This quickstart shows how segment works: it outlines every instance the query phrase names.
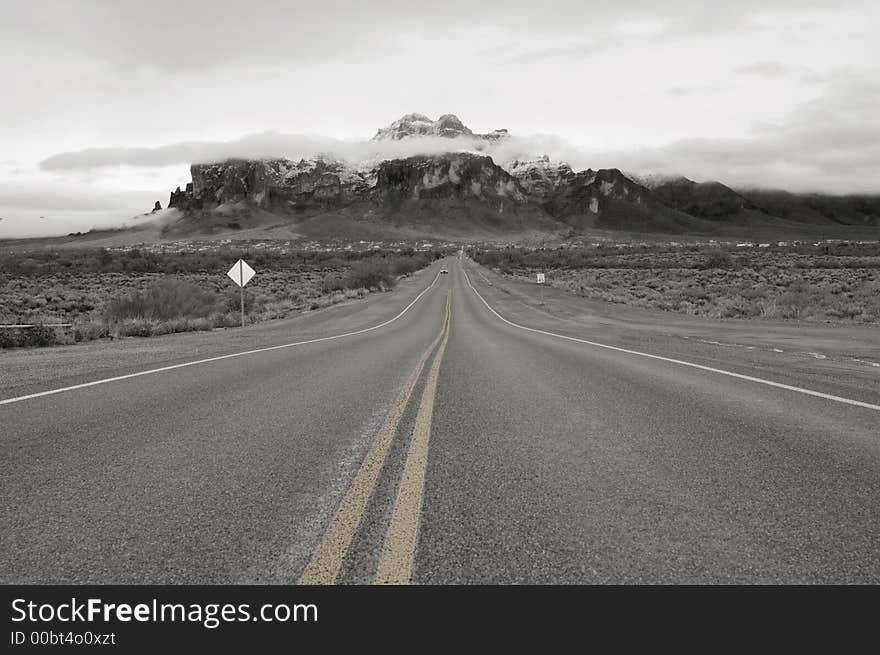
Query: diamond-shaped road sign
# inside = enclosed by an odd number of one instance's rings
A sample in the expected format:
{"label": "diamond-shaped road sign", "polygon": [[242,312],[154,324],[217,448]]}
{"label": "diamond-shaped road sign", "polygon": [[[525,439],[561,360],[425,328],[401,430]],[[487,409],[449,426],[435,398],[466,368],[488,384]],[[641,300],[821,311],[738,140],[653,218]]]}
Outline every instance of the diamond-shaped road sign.
{"label": "diamond-shaped road sign", "polygon": [[227,274],[235,283],[242,287],[246,285],[252,278],[255,274],[255,272],[244,260],[240,259],[231,267]]}

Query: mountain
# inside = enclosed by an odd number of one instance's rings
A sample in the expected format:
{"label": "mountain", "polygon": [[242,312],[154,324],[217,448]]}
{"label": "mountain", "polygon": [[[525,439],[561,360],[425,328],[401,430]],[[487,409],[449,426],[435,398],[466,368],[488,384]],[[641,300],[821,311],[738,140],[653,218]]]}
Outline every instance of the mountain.
{"label": "mountain", "polygon": [[499,163],[487,154],[496,141],[511,138],[505,129],[477,135],[451,113],[435,119],[412,112],[378,130],[372,141],[406,141],[437,149],[429,137],[452,140],[462,151],[384,159],[380,156],[355,166],[325,154],[297,161],[280,158],[198,163],[191,165],[192,183],[171,193],[169,205],[181,218],[162,227],[167,237],[234,232],[252,234],[267,232],[310,236],[314,238],[342,237],[353,238],[406,236],[515,239],[538,235],[557,236],[590,231],[779,238],[827,235],[833,233],[868,234],[880,223],[880,197],[837,197],[733,189],[719,182],[696,182],[685,177],[627,174],[615,168],[575,171],[567,164],[542,156]]}
{"label": "mountain", "polygon": [[561,186],[548,205],[548,211],[576,229],[595,228],[641,232],[677,233],[698,231],[707,232],[707,227],[694,217],[666,206],[656,198],[650,190],[627,177],[619,169],[601,169],[597,171],[587,169],[576,174],[570,183]]}
{"label": "mountain", "polygon": [[754,209],[753,204],[741,194],[718,182],[709,182],[699,183],[681,176],[664,179],[651,178],[649,187],[657,199],[667,206],[696,217],[712,220],[729,220],[747,210]]}
{"label": "mountain", "polygon": [[379,129],[373,139],[374,141],[397,140],[429,136],[448,138],[467,137],[484,140],[494,141],[508,137],[509,135],[506,129],[501,129],[485,134],[476,134],[463,124],[458,117],[452,114],[446,114],[441,116],[435,121],[422,114],[416,113],[410,113],[393,122],[389,126]]}
{"label": "mountain", "polygon": [[171,194],[168,206],[186,211],[215,209],[220,206],[244,202],[263,209],[284,208],[324,207],[354,202],[370,189],[370,178],[341,162],[325,159],[293,161],[286,159],[248,160],[233,159],[221,163],[193,164],[191,170],[192,181],[182,192],[179,188]]}
{"label": "mountain", "polygon": [[820,226],[880,226],[880,197],[861,195],[835,196],[824,194],[797,194],[776,190],[746,189],[735,190],[719,182],[714,181],[699,183],[682,176],[661,177],[631,175],[651,190],[658,199],[666,205],[693,216],[729,224],[759,224],[768,219]]}
{"label": "mountain", "polygon": [[557,194],[560,188],[569,184],[573,181],[575,174],[569,165],[563,162],[552,164],[549,158],[545,155],[531,160],[514,160],[505,167],[509,173],[518,180],[523,189],[537,201],[544,204]]}
{"label": "mountain", "polygon": [[288,217],[307,235],[319,237],[341,230],[350,236],[398,233],[418,235],[493,236],[556,231],[564,227],[545,214],[541,207],[532,201],[513,176],[487,156],[471,153],[452,153],[440,155],[418,156],[384,161],[366,172],[334,160],[231,160],[220,163],[191,165],[192,184],[172,192],[168,207],[183,211],[182,221],[167,227],[166,233],[176,236],[260,227]]}
{"label": "mountain", "polygon": [[783,191],[747,189],[740,191],[754,206],[758,211],[765,215],[779,217],[793,222],[834,226],[880,226],[880,196],[859,195],[837,196],[813,193],[805,194],[795,194]]}

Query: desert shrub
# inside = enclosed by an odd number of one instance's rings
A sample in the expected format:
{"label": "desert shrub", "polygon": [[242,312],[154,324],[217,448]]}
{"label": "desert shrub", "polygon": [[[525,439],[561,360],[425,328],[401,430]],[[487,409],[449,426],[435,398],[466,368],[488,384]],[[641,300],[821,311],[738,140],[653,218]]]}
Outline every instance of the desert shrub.
{"label": "desert shrub", "polygon": [[31,328],[0,328],[0,348],[30,347],[55,345],[59,342],[58,335],[55,329],[47,326],[38,325]]}
{"label": "desert shrub", "polygon": [[88,323],[75,324],[73,327],[73,337],[76,342],[89,341],[109,336],[109,327],[107,323],[93,321]]}
{"label": "desert shrub", "polygon": [[139,336],[143,337],[150,336],[153,332],[151,322],[144,318],[125,318],[116,327],[116,331],[119,336]]}
{"label": "desert shrub", "polygon": [[[238,286],[228,288],[223,295],[222,309],[228,312],[238,312],[240,316],[241,306],[241,290]],[[244,294],[244,307],[246,314],[254,310],[255,302],[255,294],[245,287]],[[211,311],[207,314],[199,314],[198,316],[210,315]]]}
{"label": "desert shrub", "polygon": [[151,327],[151,335],[157,335],[191,331],[194,330],[193,319],[183,317],[179,317],[162,321],[154,322]]}
{"label": "desert shrub", "polygon": [[498,266],[500,259],[500,254],[496,251],[479,251],[471,250],[469,252],[469,256],[479,263],[487,267],[492,268]]}
{"label": "desert shrub", "polygon": [[212,322],[209,318],[203,317],[196,317],[198,318],[188,319],[188,326],[189,330],[196,331],[206,331],[210,330],[214,327]]}
{"label": "desert shrub", "polygon": [[761,310],[757,302],[750,302],[749,300],[741,298],[721,298],[716,304],[716,308],[713,313],[719,317],[724,318],[744,318],[758,316]]}
{"label": "desert shrub", "polygon": [[[74,323],[73,330],[57,332],[58,340],[86,341],[119,333],[117,326],[127,319],[147,319],[153,334],[195,329],[190,323],[177,318],[206,318],[215,327],[231,327],[240,325],[239,291],[224,275],[231,262],[241,256],[257,269],[258,275],[245,290],[245,308],[251,322],[286,317],[317,302],[319,307],[331,304],[331,294],[343,292],[332,300],[361,297],[373,289],[388,289],[396,278],[424,267],[443,254],[439,251],[420,252],[408,247],[399,250],[285,251],[250,249],[244,244],[235,247],[186,249],[178,252],[153,252],[150,248],[62,250],[12,253],[0,259],[0,314],[6,323]],[[14,331],[0,335],[2,342],[12,348],[30,341],[26,336]],[[147,329],[138,323],[124,326],[121,332],[142,333]],[[51,343],[51,338],[43,337],[42,342]]]}
{"label": "desert shrub", "polygon": [[789,287],[777,300],[781,317],[786,318],[800,318],[807,308],[813,304],[810,292],[805,282],[798,280]]}
{"label": "desert shrub", "polygon": [[759,315],[764,318],[772,319],[773,318],[777,318],[780,314],[779,307],[776,298],[769,298],[771,299],[759,300],[757,304]]}
{"label": "desert shrub", "polygon": [[209,330],[213,329],[214,323],[211,318],[199,318],[178,317],[164,320],[134,319],[124,320],[117,328],[119,336],[157,336],[174,333]]}
{"label": "desert shrub", "polygon": [[209,317],[212,327],[237,327],[241,325],[241,318],[240,311],[232,312],[225,312],[219,311],[214,313]]}
{"label": "desert shrub", "polygon": [[328,307],[343,301],[346,297],[344,292],[337,291],[320,297],[310,304],[309,310],[315,310]]}
{"label": "desert shrub", "polygon": [[187,282],[178,280],[166,280],[155,283],[146,290],[135,292],[113,300],[107,306],[104,313],[105,318],[112,321],[140,318],[146,319],[163,320],[180,317],[205,317],[215,311],[220,301],[217,293]]}
{"label": "desert shrub", "polygon": [[324,277],[322,281],[321,288],[323,293],[330,293],[334,291],[343,290],[347,284],[344,276],[338,273],[330,273]]}
{"label": "desert shrub", "polygon": [[391,272],[395,275],[408,275],[429,265],[431,260],[427,255],[422,253],[405,256],[398,256],[391,258],[390,263]]}
{"label": "desert shrub", "polygon": [[705,270],[714,269],[730,269],[735,268],[736,265],[734,260],[730,253],[722,250],[717,250],[709,253],[702,261],[700,267]]}
{"label": "desert shrub", "polygon": [[195,273],[209,272],[224,274],[231,263],[242,257],[262,273],[267,270],[289,270],[301,267],[329,269],[341,269],[353,262],[366,258],[390,255],[417,258],[433,259],[443,255],[439,251],[416,253],[410,249],[399,253],[384,251],[322,251],[252,250],[245,242],[238,246],[226,248],[194,249],[186,248],[176,252],[153,252],[146,249],[134,248],[126,250],[90,249],[59,251],[48,250],[5,253],[0,263],[0,272],[14,276],[43,275],[60,271],[71,274],[92,273]]}
{"label": "desert shrub", "polygon": [[52,345],[59,342],[57,329],[45,326],[38,326],[24,331],[24,345],[31,346],[43,346]]}
{"label": "desert shrub", "polygon": [[0,348],[13,348],[19,345],[17,334],[13,330],[6,328],[0,328]]}
{"label": "desert shrub", "polygon": [[551,271],[551,284],[582,296],[613,302],[704,316],[733,318],[795,319],[805,321],[833,320],[867,323],[880,323],[880,248],[875,244],[836,244],[817,246],[807,244],[785,247],[731,249],[722,245],[708,247],[704,244],[681,245],[598,245],[590,247],[468,249],[469,254],[477,261],[519,279],[533,280],[534,271]]}
{"label": "desert shrub", "polygon": [[169,321],[162,321],[152,324],[150,328],[150,336],[159,336],[172,333],[186,331],[185,326],[181,327],[181,322],[186,320],[184,319],[174,319]]}
{"label": "desert shrub", "polygon": [[392,272],[389,262],[377,258],[354,263],[346,275],[345,286],[349,288],[388,289],[393,288],[396,282],[396,278]]}

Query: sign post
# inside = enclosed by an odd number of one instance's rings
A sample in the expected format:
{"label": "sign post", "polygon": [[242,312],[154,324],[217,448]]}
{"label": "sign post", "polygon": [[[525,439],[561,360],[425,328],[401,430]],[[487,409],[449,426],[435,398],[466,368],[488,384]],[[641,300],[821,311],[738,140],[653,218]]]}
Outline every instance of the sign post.
{"label": "sign post", "polygon": [[256,273],[243,259],[239,259],[226,274],[240,287],[241,326],[245,327],[244,292],[244,287]]}
{"label": "sign post", "polygon": [[539,290],[540,305],[543,305],[543,287],[545,283],[545,274],[542,272],[536,274],[537,283],[539,286],[540,292]]}

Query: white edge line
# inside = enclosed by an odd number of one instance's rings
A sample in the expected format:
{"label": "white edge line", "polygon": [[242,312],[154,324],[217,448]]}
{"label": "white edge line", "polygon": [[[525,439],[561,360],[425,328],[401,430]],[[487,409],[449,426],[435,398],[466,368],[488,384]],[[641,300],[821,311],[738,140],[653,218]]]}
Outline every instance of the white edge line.
{"label": "white edge line", "polygon": [[504,322],[512,326],[523,330],[615,351],[676,364],[770,386],[873,410],[880,411],[880,405],[864,402],[764,379],[702,365],[685,361],[604,344],[524,326],[515,323],[505,318],[492,308],[472,284],[469,277],[462,266],[462,271],[466,278],[469,286],[483,304],[497,317]]}
{"label": "white edge line", "polygon": [[400,318],[428,292],[435,284],[440,276],[438,272],[431,284],[426,288],[396,316],[378,325],[342,334],[256,349],[187,362],[99,380],[35,393],[17,397],[0,400],[0,405],[4,405],[31,399],[133,378],[232,358],[309,344],[348,337],[372,331],[386,326]]}

